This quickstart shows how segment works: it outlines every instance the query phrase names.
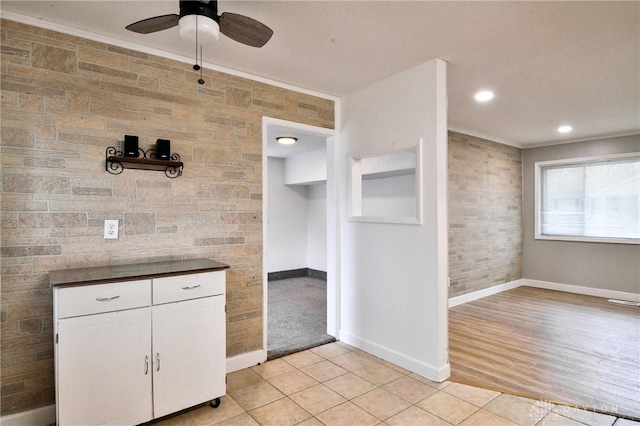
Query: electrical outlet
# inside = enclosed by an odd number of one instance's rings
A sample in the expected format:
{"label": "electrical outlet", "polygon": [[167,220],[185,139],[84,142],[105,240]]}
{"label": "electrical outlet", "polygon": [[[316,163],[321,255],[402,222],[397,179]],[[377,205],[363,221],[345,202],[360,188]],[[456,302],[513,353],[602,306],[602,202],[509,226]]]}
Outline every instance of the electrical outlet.
{"label": "electrical outlet", "polygon": [[117,239],[118,237],[118,220],[105,220],[104,225],[104,238],[107,239]]}

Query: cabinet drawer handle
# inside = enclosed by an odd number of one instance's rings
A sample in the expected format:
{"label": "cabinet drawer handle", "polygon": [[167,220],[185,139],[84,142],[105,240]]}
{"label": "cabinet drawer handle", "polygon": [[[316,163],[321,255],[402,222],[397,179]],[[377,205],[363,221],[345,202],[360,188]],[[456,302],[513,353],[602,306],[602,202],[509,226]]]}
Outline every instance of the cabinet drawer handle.
{"label": "cabinet drawer handle", "polygon": [[160,371],[160,360],[159,353],[157,353],[156,356],[156,371]]}
{"label": "cabinet drawer handle", "polygon": [[189,290],[194,289],[200,287],[200,284],[195,284],[197,285],[187,286],[180,287],[184,290]]}
{"label": "cabinet drawer handle", "polygon": [[144,374],[146,375],[148,374],[149,366],[149,356],[145,356],[145,370]]}
{"label": "cabinet drawer handle", "polygon": [[113,295],[115,296],[103,297],[97,297],[96,300],[101,302],[110,301],[116,299],[120,297],[119,295]]}

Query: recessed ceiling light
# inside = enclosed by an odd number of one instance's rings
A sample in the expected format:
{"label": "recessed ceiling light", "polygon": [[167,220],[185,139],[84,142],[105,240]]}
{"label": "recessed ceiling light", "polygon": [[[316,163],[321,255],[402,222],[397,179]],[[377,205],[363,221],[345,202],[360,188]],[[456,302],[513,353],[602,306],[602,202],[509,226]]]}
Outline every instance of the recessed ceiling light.
{"label": "recessed ceiling light", "polygon": [[558,132],[563,133],[567,133],[571,131],[572,129],[572,127],[568,125],[564,125],[557,128]]}
{"label": "recessed ceiling light", "polygon": [[485,102],[490,100],[494,98],[494,93],[490,91],[481,91],[475,94],[475,99],[479,102]]}
{"label": "recessed ceiling light", "polygon": [[284,145],[292,145],[296,143],[297,142],[297,138],[292,136],[281,136],[276,138],[277,142]]}

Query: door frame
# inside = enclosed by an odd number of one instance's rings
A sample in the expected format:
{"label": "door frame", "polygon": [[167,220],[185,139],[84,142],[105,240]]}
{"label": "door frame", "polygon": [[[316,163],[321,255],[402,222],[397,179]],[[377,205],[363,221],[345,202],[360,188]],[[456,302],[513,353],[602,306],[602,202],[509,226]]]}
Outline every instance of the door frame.
{"label": "door frame", "polygon": [[327,219],[327,333],[339,340],[340,319],[339,264],[339,185],[336,141],[337,137],[337,130],[263,116],[262,121],[262,179],[263,185],[262,200],[263,222],[263,342],[264,361],[267,357],[268,303],[268,276],[265,253],[268,249],[267,245],[269,228],[268,223],[268,135],[270,126],[286,127],[292,130],[308,133],[325,138],[327,153],[327,194],[326,199]]}

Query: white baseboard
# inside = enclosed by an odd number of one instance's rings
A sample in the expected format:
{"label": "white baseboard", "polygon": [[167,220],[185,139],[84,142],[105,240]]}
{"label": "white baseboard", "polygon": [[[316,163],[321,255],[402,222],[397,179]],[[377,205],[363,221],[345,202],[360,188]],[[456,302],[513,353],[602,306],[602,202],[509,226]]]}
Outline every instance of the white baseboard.
{"label": "white baseboard", "polygon": [[390,349],[354,335],[344,330],[340,330],[341,341],[371,354],[435,382],[441,382],[446,380],[450,375],[450,365],[447,363],[439,367],[428,364],[414,358]]}
{"label": "white baseboard", "polygon": [[522,286],[523,285],[523,279],[519,279],[511,282],[498,285],[463,295],[450,298],[448,304],[449,308],[460,305],[466,303],[505,291]]}
{"label": "white baseboard", "polygon": [[266,361],[267,357],[267,350],[258,350],[251,352],[243,353],[232,357],[228,357],[226,361],[226,370],[227,374],[243,369],[251,367],[257,365]]}
{"label": "white baseboard", "polygon": [[622,300],[640,303],[640,294],[604,289],[557,283],[523,278],[518,280],[459,296],[450,298],[448,304],[449,308],[463,304],[505,291],[522,286],[526,286],[578,294],[594,296],[604,298]]}
{"label": "white baseboard", "polygon": [[50,406],[41,407],[34,409],[0,417],[0,426],[45,426],[55,424],[56,420],[56,410],[55,405],[48,405]]}
{"label": "white baseboard", "polygon": [[543,281],[527,279],[523,279],[523,285],[538,288],[554,290],[572,293],[594,296],[604,298],[624,300],[634,302],[640,302],[640,294],[636,293],[623,292],[614,290],[603,289],[580,286],[565,284]]}

